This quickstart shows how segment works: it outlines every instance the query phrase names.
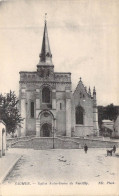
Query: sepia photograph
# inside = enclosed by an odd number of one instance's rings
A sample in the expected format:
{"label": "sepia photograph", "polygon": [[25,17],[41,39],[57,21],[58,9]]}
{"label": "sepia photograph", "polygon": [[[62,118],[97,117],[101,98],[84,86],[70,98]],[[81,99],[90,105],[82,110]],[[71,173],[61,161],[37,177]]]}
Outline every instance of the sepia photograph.
{"label": "sepia photograph", "polygon": [[119,196],[119,57],[118,53],[119,49],[119,0],[10,0],[0,0],[0,196],[89,196]]}

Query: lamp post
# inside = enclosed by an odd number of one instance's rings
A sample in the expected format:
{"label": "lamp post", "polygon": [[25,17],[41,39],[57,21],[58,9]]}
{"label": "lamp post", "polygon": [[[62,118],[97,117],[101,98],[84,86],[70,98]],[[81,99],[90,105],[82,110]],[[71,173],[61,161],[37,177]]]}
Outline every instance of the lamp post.
{"label": "lamp post", "polygon": [[0,121],[1,119],[1,112],[2,108],[1,110],[2,104],[0,102]]}
{"label": "lamp post", "polygon": [[54,126],[53,128],[53,132],[52,130],[53,138],[53,150],[55,147],[55,142],[54,144],[55,140],[55,132],[56,130]]}
{"label": "lamp post", "polygon": [[[55,127],[57,125],[54,125],[53,128],[53,133],[52,131],[53,137],[53,150],[55,148],[54,141],[54,134],[56,130]],[[56,120],[55,118],[54,121]]]}
{"label": "lamp post", "polygon": [[54,126],[53,128],[53,150],[54,148]]}

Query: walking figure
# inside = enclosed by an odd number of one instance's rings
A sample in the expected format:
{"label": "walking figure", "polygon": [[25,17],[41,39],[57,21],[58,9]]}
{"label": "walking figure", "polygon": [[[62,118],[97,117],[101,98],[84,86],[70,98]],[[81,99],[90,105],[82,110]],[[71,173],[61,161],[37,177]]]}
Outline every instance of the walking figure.
{"label": "walking figure", "polygon": [[85,143],[84,148],[85,153],[87,153],[88,147]]}
{"label": "walking figure", "polygon": [[113,149],[114,154],[116,151],[116,146],[114,144]]}

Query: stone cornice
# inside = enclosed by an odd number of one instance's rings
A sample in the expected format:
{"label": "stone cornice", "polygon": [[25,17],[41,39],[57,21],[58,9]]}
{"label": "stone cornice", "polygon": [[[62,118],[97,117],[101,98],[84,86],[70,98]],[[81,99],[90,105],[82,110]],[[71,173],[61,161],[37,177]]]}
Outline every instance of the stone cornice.
{"label": "stone cornice", "polygon": [[43,67],[46,68],[50,68],[50,67],[54,68],[54,67],[53,63],[52,65],[46,64],[41,64],[39,65],[38,63],[37,68]]}
{"label": "stone cornice", "polygon": [[71,72],[54,72],[54,74],[63,74],[61,75],[66,74],[70,74],[71,76]]}
{"label": "stone cornice", "polygon": [[[21,73],[33,74],[37,74],[37,71],[21,71],[18,73],[23,74]],[[63,74],[61,75],[66,74],[70,74],[71,76],[71,72],[54,72],[54,74]],[[45,66],[48,67],[50,66]],[[51,65],[50,67],[52,67]]]}
{"label": "stone cornice", "polygon": [[19,81],[19,83],[25,83],[23,84],[32,83],[34,84],[35,82],[36,84],[39,83],[49,83],[47,84],[52,83],[58,84],[56,83],[63,84],[71,84],[71,82],[62,82],[48,81]]}
{"label": "stone cornice", "polygon": [[37,71],[31,72],[33,71],[29,72],[31,71],[20,71],[19,74],[25,73],[32,74],[37,74]]}

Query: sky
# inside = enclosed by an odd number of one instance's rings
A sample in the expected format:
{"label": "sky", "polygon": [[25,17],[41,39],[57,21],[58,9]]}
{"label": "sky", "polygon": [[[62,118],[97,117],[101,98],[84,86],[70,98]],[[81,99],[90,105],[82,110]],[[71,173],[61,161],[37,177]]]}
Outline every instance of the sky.
{"label": "sky", "polygon": [[47,13],[47,23],[50,46],[53,58],[52,58],[56,73],[57,72],[72,72],[72,91],[74,91],[81,76],[82,81],[87,88],[90,86],[92,91],[94,86],[96,87],[98,105],[107,105],[112,103],[115,105],[119,105],[119,57],[118,53],[119,43],[119,0],[62,0],[44,1],[38,0],[9,0],[9,1],[0,1],[0,93],[7,93],[10,89],[16,92],[17,96],[19,91],[19,71],[36,71],[36,65],[38,64],[42,41],[44,24],[45,13]]}

